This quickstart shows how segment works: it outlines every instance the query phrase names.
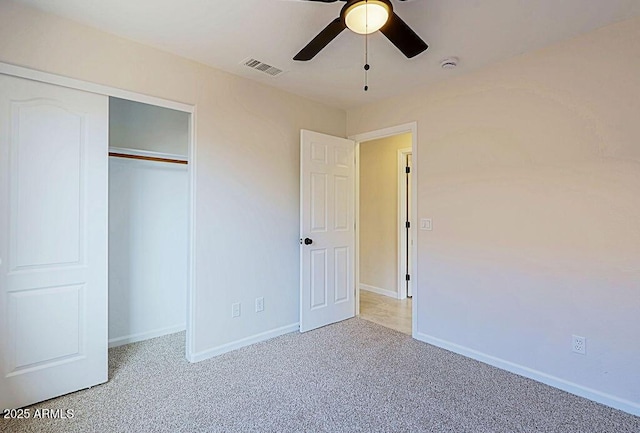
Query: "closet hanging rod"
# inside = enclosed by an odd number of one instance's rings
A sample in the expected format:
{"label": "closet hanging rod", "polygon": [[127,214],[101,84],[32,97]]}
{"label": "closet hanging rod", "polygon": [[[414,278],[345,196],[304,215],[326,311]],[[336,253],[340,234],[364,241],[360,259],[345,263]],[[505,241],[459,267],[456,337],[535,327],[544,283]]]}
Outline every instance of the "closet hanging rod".
{"label": "closet hanging rod", "polygon": [[109,152],[109,156],[123,158],[143,160],[159,162],[173,163],[178,164],[182,164],[187,165],[189,161],[167,158],[157,157],[138,155],[127,154],[114,152]]}

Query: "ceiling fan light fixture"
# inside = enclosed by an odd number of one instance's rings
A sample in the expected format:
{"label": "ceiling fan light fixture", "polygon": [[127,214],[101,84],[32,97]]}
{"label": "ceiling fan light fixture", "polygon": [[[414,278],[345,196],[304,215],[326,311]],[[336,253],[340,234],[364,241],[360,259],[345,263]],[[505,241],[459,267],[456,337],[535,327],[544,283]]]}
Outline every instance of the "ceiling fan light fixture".
{"label": "ceiling fan light fixture", "polygon": [[344,18],[347,27],[354,32],[360,34],[370,34],[379,30],[385,25],[389,18],[391,10],[387,2],[376,0],[360,0],[348,5],[344,11]]}

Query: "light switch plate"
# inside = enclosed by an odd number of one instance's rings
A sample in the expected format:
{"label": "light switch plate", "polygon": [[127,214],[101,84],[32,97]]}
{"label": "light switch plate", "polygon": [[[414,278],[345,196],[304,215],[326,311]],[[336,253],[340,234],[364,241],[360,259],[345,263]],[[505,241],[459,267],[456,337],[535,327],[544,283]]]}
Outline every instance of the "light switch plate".
{"label": "light switch plate", "polygon": [[232,306],[232,315],[231,313],[232,318],[240,317],[241,311],[240,307],[241,309],[240,303],[233,303]]}
{"label": "light switch plate", "polygon": [[430,218],[422,218],[420,221],[420,229],[423,230],[431,231],[433,226],[432,223],[432,219]]}

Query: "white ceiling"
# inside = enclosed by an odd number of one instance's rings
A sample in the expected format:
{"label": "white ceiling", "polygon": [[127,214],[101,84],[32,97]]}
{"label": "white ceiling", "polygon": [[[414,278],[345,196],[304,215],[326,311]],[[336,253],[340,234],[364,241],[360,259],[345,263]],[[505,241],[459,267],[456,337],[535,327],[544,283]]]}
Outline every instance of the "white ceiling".
{"label": "white ceiling", "polygon": [[[310,62],[295,62],[291,58],[332,20],[338,16],[344,2],[329,4],[296,0],[16,0],[55,14],[216,67],[229,72],[342,108],[348,108],[410,91],[416,86],[427,85],[603,26],[640,15],[640,0],[415,0],[404,2],[392,0],[396,13],[426,41],[431,48],[413,59],[407,59],[379,32],[371,36],[369,42],[369,92],[363,92],[364,37],[345,30]],[[277,77],[272,77],[239,64],[249,56],[287,71]],[[460,66],[454,70],[441,70],[439,61],[448,56],[460,57]]]}

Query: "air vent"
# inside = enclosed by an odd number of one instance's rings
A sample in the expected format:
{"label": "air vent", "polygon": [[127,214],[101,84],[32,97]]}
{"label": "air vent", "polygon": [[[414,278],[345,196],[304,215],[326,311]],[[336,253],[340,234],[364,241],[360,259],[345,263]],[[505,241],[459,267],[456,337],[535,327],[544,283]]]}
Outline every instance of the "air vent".
{"label": "air vent", "polygon": [[274,77],[280,75],[284,71],[280,69],[260,61],[252,58],[250,58],[242,62],[246,66]]}

